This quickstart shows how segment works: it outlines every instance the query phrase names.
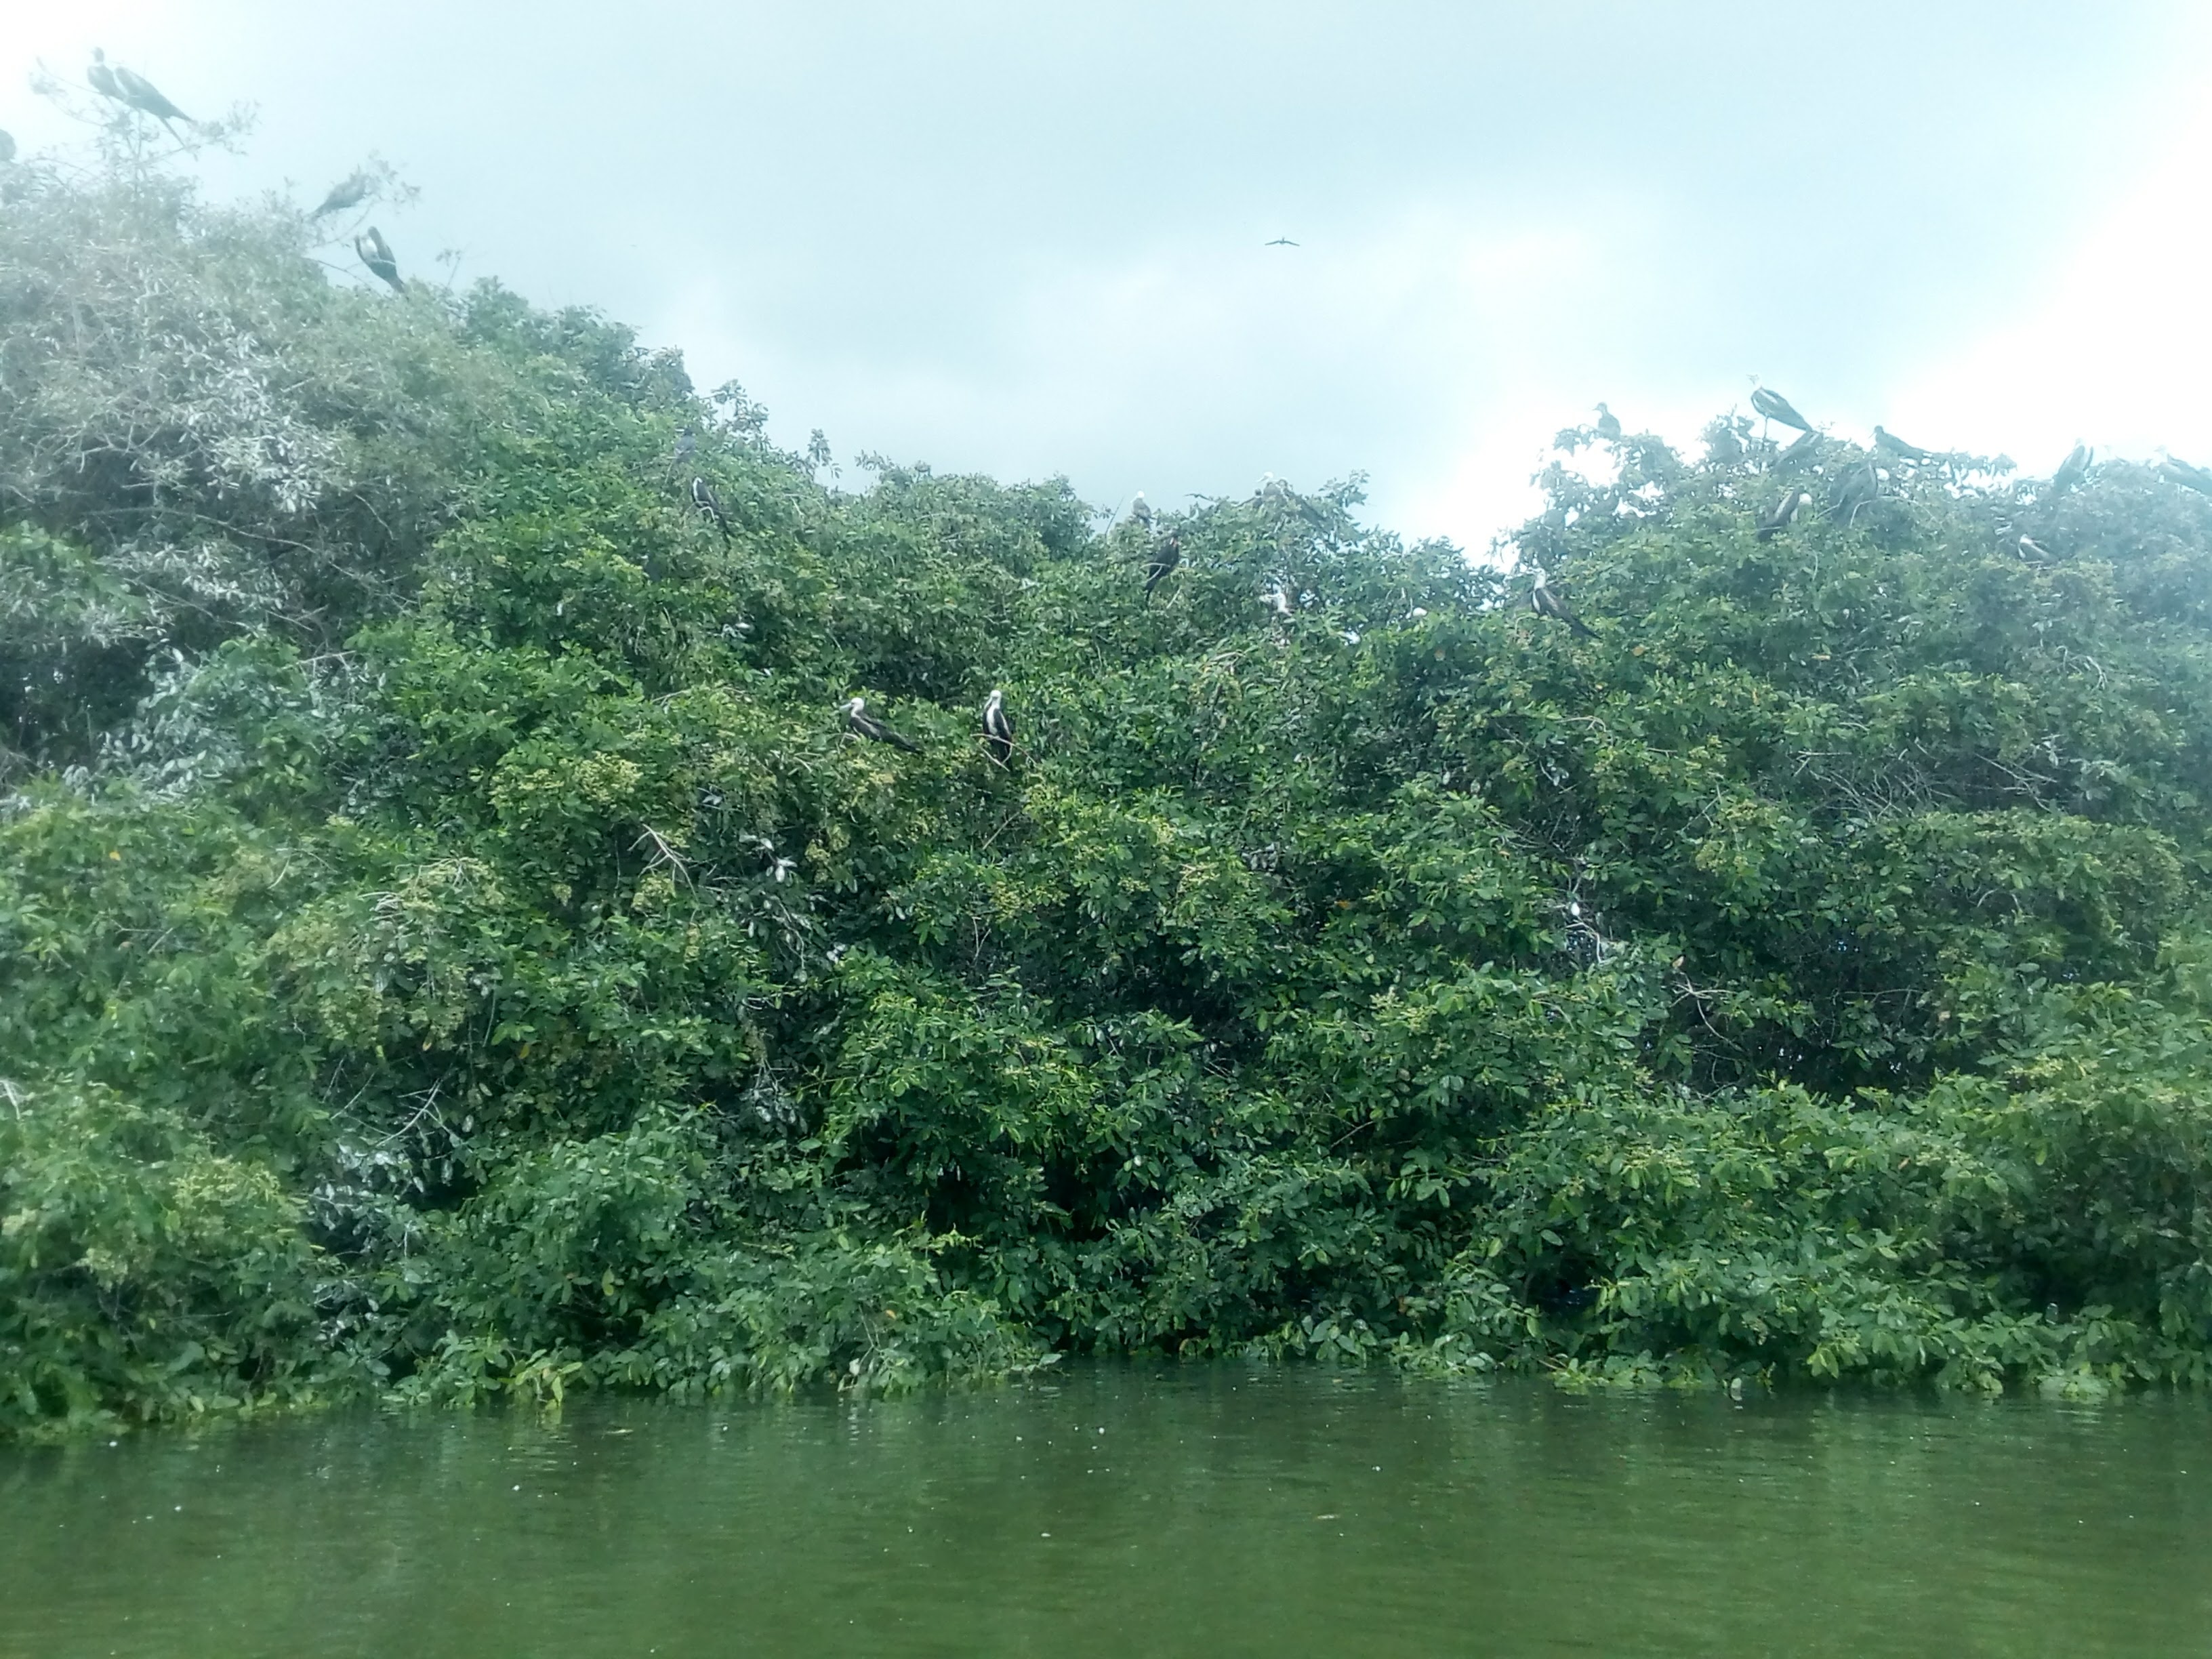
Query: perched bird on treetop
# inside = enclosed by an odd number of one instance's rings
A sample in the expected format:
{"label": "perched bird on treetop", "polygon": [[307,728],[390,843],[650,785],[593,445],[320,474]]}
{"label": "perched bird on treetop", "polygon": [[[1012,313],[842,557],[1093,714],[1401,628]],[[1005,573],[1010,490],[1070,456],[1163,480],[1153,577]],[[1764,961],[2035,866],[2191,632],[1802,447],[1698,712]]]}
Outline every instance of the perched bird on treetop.
{"label": "perched bird on treetop", "polygon": [[2171,481],[2204,494],[2212,495],[2212,472],[2168,456],[2160,461],[2160,469],[2162,474]]}
{"label": "perched bird on treetop", "polygon": [[1801,488],[1794,487],[1786,492],[1772,510],[1759,520],[1755,533],[1756,539],[1762,543],[1771,542],[1778,533],[1790,524],[1809,499],[1808,492]]}
{"label": "perched bird on treetop", "polygon": [[1623,428],[1618,418],[1609,410],[1606,403],[1601,402],[1595,406],[1599,417],[1595,424],[1595,429],[1600,438],[1609,442],[1620,441],[1623,434]]}
{"label": "perched bird on treetop", "polygon": [[1778,469],[1787,470],[1811,459],[1820,448],[1823,441],[1817,432],[1808,430],[1783,450],[1776,458],[1775,465]]}
{"label": "perched bird on treetop", "polygon": [[376,227],[371,226],[362,234],[356,237],[355,245],[357,254],[368,270],[398,293],[405,293],[404,284],[399,276],[393,253]]}
{"label": "perched bird on treetop", "polygon": [[1752,406],[1765,417],[1808,433],[1813,430],[1811,423],[1802,416],[1786,398],[1766,388],[1755,388],[1751,396]]}
{"label": "perched bird on treetop", "polygon": [[709,483],[702,477],[694,476],[690,487],[690,496],[695,507],[709,516],[716,525],[726,546],[732,538],[730,530],[716,495]]}
{"label": "perched bird on treetop", "polygon": [[1147,561],[1145,598],[1148,601],[1158,585],[1180,564],[1182,551],[1179,536],[1171,531],[1157,545]]}
{"label": "perched bird on treetop", "polygon": [[842,706],[848,727],[861,736],[873,741],[889,743],[909,752],[921,752],[921,745],[913,740],[889,728],[866,713],[865,701],[856,696]]}
{"label": "perched bird on treetop", "polygon": [[167,127],[178,119],[194,125],[190,118],[147,80],[127,68],[118,65],[112,68],[112,78],[122,100],[133,107],[161,121]]}
{"label": "perched bird on treetop", "polygon": [[374,182],[368,173],[358,170],[332,186],[321,203],[308,216],[312,221],[357,206],[367,198]]}
{"label": "perched bird on treetop", "polygon": [[1127,514],[1129,520],[1148,530],[1152,523],[1153,514],[1142,491],[1139,491],[1133,495],[1129,507]]}
{"label": "perched bird on treetop", "polygon": [[997,763],[1003,767],[1009,764],[1014,746],[1014,732],[1003,708],[1003,691],[995,688],[990,691],[983,706],[981,719],[987,748]]}
{"label": "perched bird on treetop", "polygon": [[95,47],[93,52],[93,61],[87,72],[87,81],[98,94],[119,101],[125,101],[125,95],[112,70],[106,62],[103,50]]}
{"label": "perched bird on treetop", "polygon": [[1879,424],[1873,428],[1873,434],[1877,448],[1902,459],[1917,462],[1924,462],[1940,459],[1936,453],[1906,442],[1894,436]]}
{"label": "perched bird on treetop", "polygon": [[1535,568],[1531,596],[1532,608],[1540,616],[1563,622],[1578,635],[1593,639],[1597,637],[1594,630],[1580,620],[1549,587],[1547,574],[1540,566]]}
{"label": "perched bird on treetop", "polygon": [[673,457],[679,463],[688,461],[696,452],[697,439],[695,428],[688,424],[680,428],[675,441]]}
{"label": "perched bird on treetop", "polygon": [[1838,484],[1833,498],[1832,511],[1842,516],[1846,525],[1855,522],[1857,514],[1878,499],[1880,491],[1878,475],[1871,461],[1863,463],[1844,474]]}
{"label": "perched bird on treetop", "polygon": [[2063,493],[2081,482],[2088,471],[2094,452],[2078,441],[2051,477],[2051,484],[2052,495]]}

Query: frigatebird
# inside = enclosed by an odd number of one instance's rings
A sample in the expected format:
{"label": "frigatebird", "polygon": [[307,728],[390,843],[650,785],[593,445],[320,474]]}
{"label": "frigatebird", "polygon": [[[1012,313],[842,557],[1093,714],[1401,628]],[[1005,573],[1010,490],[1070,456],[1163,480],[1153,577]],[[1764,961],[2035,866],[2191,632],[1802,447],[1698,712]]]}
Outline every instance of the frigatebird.
{"label": "frigatebird", "polygon": [[1769,389],[1755,388],[1750,396],[1753,407],[1765,418],[1809,433],[1813,430],[1811,423],[1784,398]]}
{"label": "frigatebird", "polygon": [[114,72],[106,62],[103,50],[95,47],[93,52],[93,60],[87,72],[87,82],[99,94],[119,101],[125,101],[125,95],[116,78]]}
{"label": "frigatebird", "polygon": [[690,497],[695,507],[712,519],[718,527],[724,544],[727,545],[731,539],[730,529],[716,495],[709,483],[702,477],[694,476],[690,487]]}
{"label": "frigatebird", "polygon": [[673,459],[679,464],[689,461],[696,451],[697,441],[696,433],[693,427],[688,424],[680,428],[674,443]]}
{"label": "frigatebird", "polygon": [[1181,561],[1182,549],[1179,536],[1170,531],[1156,546],[1147,561],[1145,597],[1148,602],[1154,590],[1164,579],[1177,568]]}
{"label": "frigatebird", "polygon": [[1758,521],[1754,538],[1760,543],[1771,542],[1778,532],[1790,524],[1809,499],[1809,494],[1804,489],[1794,487],[1784,494],[1775,507]]}
{"label": "frigatebird", "polygon": [[355,239],[356,252],[368,269],[392,289],[395,293],[405,293],[404,284],[400,276],[392,252],[377,228],[373,225]]}
{"label": "frigatebird", "polygon": [[1781,451],[1776,458],[1774,465],[1777,470],[1787,470],[1796,466],[1812,459],[1820,447],[1823,441],[1817,432],[1808,430]]}
{"label": "frigatebird", "polygon": [[2204,494],[2212,495],[2212,472],[2171,457],[2166,457],[2160,464],[2160,473],[2171,481]]}
{"label": "frigatebird", "polygon": [[358,170],[332,186],[323,200],[307,216],[312,221],[356,207],[367,198],[373,186],[374,180],[367,172]]}
{"label": "frigatebird", "polygon": [[1152,522],[1153,514],[1142,491],[1139,491],[1133,497],[1127,510],[1127,520],[1149,531]]}
{"label": "frigatebird", "polygon": [[1881,424],[1873,428],[1873,434],[1877,449],[1906,460],[1923,463],[1942,459],[1938,454],[1907,442],[1889,433]]}
{"label": "frigatebird", "polygon": [[2046,561],[2051,556],[2047,550],[2024,533],[2017,538],[2017,549],[2022,557],[2034,561]]}
{"label": "frigatebird", "polygon": [[994,688],[988,694],[981,711],[981,722],[987,748],[996,763],[1004,768],[1009,764],[1015,744],[1013,730],[1004,709],[1002,690]]}
{"label": "frigatebird", "polygon": [[848,726],[858,734],[872,741],[889,743],[909,752],[921,752],[921,745],[913,740],[890,729],[866,714],[864,699],[857,696],[841,706]]}
{"label": "frigatebird", "polygon": [[1549,587],[1547,574],[1541,567],[1536,567],[1531,593],[1532,609],[1539,615],[1563,622],[1577,634],[1589,638],[1597,638],[1595,632],[1577,617]]}
{"label": "frigatebird", "polygon": [[1880,491],[1879,478],[1873,463],[1869,460],[1846,472],[1838,483],[1832,500],[1831,515],[1841,516],[1846,525],[1854,523],[1858,514],[1878,499]]}
{"label": "frigatebird", "polygon": [[1279,236],[1262,245],[1266,246],[1299,246],[1303,244],[1285,236]]}
{"label": "frigatebird", "polygon": [[1599,418],[1595,423],[1595,430],[1601,440],[1610,442],[1619,441],[1623,434],[1623,428],[1620,421],[1609,410],[1606,403],[1601,402],[1595,406]]}
{"label": "frigatebird", "polygon": [[[196,125],[149,81],[127,68],[117,64],[110,69],[106,79],[114,90],[110,94],[131,106],[161,121],[173,134],[173,121],[182,120],[188,125]],[[95,69],[106,68],[103,53],[95,49]],[[94,81],[95,89],[108,90]]]}
{"label": "frigatebird", "polygon": [[2063,493],[2080,483],[2087,472],[2094,453],[2078,441],[2051,478],[2051,492],[2054,495]]}

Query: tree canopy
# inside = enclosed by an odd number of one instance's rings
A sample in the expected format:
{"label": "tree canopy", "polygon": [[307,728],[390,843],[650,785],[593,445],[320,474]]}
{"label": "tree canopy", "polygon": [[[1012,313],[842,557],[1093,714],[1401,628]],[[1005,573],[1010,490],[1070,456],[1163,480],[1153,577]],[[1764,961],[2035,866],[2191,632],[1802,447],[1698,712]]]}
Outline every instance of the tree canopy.
{"label": "tree canopy", "polygon": [[[766,441],[759,410],[590,312],[543,313],[496,286],[368,291],[318,264],[325,224],[285,203],[217,208],[158,168],[73,172],[35,158],[0,166],[0,1428],[162,1417],[368,1390],[434,1399],[614,1385],[684,1392],[1007,1375],[1072,1352],[1255,1353],[1607,1379],[1847,1378],[2080,1389],[2203,1377],[2212,1346],[2204,1079],[2212,1054],[2212,938],[2204,906],[2212,706],[2212,501],[2146,467],[2102,464],[2071,486],[1722,416],[1692,458],[1645,434],[1568,431],[1510,570],[1367,526],[1355,485],[1261,490],[1106,525],[1061,482],[1013,487],[877,459],[857,491]],[[1015,738],[1002,763],[978,715],[998,689]],[[842,712],[852,697],[915,747],[869,740]],[[1541,568],[1588,634],[1531,608]]]}

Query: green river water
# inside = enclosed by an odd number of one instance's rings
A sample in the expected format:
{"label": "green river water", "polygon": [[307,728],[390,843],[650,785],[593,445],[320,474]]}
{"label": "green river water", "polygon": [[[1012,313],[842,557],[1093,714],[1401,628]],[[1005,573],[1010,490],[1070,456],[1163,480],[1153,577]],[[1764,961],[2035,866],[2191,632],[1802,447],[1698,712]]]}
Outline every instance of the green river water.
{"label": "green river water", "polygon": [[592,1399],[556,1415],[339,1413],[208,1431],[0,1451],[0,1653],[7,1656],[1004,1655],[2212,1655],[2212,1401],[2155,1397],[2095,1405],[1869,1397],[1572,1397],[1539,1384],[1449,1385],[1291,1369],[1099,1365],[1037,1385],[903,1400],[685,1406]]}

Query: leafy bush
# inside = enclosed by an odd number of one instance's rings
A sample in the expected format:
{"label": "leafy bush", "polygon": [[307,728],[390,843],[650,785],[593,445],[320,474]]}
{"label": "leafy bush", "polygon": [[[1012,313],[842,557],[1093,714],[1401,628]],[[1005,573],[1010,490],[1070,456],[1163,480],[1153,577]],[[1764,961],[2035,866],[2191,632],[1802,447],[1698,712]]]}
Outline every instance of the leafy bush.
{"label": "leafy bush", "polygon": [[[1831,438],[1795,455],[1731,417],[1693,459],[1648,436],[1569,432],[1510,574],[1363,526],[1356,487],[1262,490],[1103,530],[1061,483],[1012,488],[881,460],[854,493],[765,442],[741,392],[696,397],[677,362],[587,313],[540,314],[506,292],[366,294],[326,281],[292,210],[212,210],[178,181],[28,165],[0,235],[0,360],[23,392],[0,417],[0,640],[13,791],[0,815],[0,1365],[10,1425],[158,1416],[365,1388],[440,1400],[571,1389],[878,1388],[1024,1370],[1068,1352],[1263,1352],[1449,1368],[1548,1367],[1571,1381],[1801,1376],[2074,1389],[2202,1378],[2212,1343],[2203,1080],[2212,1055],[2212,911],[2204,904],[2212,735],[2212,501],[2120,463],[2063,492],[1963,456],[1912,465]],[[1590,624],[1583,636],[1530,609],[1537,563]],[[1017,730],[1005,763],[981,741],[977,705],[998,687]],[[838,712],[855,695],[914,748],[866,740]],[[1814,505],[1762,540],[1759,520],[1797,487]]]}

